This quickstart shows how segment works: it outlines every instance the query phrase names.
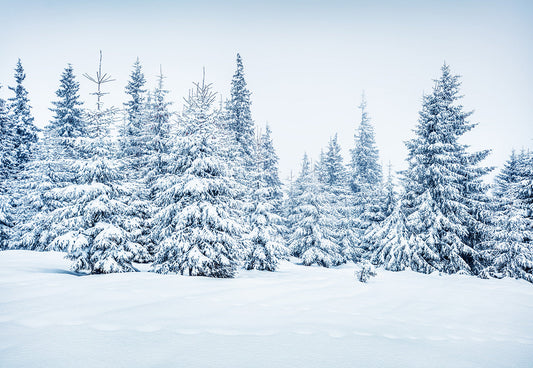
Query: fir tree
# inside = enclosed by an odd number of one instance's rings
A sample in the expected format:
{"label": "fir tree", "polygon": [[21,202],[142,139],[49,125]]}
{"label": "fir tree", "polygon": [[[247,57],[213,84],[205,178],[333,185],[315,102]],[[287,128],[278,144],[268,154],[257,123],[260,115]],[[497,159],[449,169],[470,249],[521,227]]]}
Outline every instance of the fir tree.
{"label": "fir tree", "polygon": [[[282,219],[275,211],[274,199],[277,199],[273,196],[279,188],[273,180],[273,176],[277,177],[277,170],[274,170],[269,162],[272,158],[268,150],[264,149],[265,145],[261,140],[270,138],[268,129],[266,135],[264,135],[258,138],[257,143],[258,148],[255,150],[256,162],[255,169],[253,173],[251,201],[248,206],[248,220],[251,231],[246,237],[248,243],[244,266],[248,270],[253,269],[271,271],[275,271],[280,258],[285,257],[287,252],[282,237]],[[271,145],[267,143],[267,147]]]}
{"label": "fir tree", "polygon": [[406,223],[406,219],[399,205],[394,208],[392,213],[378,226],[373,227],[365,235],[365,243],[369,244],[372,250],[371,262],[375,265],[384,267],[385,269],[393,271],[400,271],[411,267],[417,270],[418,266],[414,263],[412,247],[413,239]]}
{"label": "fir tree", "polygon": [[54,239],[62,233],[62,229],[54,223],[54,217],[51,213],[61,206],[58,194],[62,189],[76,182],[77,174],[75,168],[75,162],[83,156],[78,147],[79,139],[87,134],[87,125],[83,117],[82,103],[78,94],[79,84],[75,78],[72,67],[70,63],[61,75],[60,86],[56,93],[58,100],[51,103],[56,107],[50,109],[54,112],[54,116],[45,130],[45,138],[38,148],[39,159],[32,163],[28,173],[26,193],[20,206],[24,217],[17,228],[17,239],[18,247],[34,250],[66,250],[62,248],[55,248],[58,244],[52,243]]}
{"label": "fir tree", "polygon": [[211,85],[204,82],[196,84],[187,99],[180,121],[178,139],[172,153],[172,161],[173,167],[169,169],[169,174],[157,180],[158,192],[156,203],[161,209],[156,215],[154,225],[154,237],[160,244],[154,264],[154,271],[160,273],[175,272],[188,275],[218,277],[222,278],[235,276],[238,257],[238,250],[242,248],[240,237],[240,227],[234,212],[234,184],[229,176],[223,155],[217,148],[217,124],[218,112],[212,110],[215,95],[211,90]]}
{"label": "fir tree", "polygon": [[480,178],[486,170],[476,165],[488,152],[469,154],[466,150],[467,146],[460,144],[457,140],[473,127],[467,120],[471,113],[463,111],[463,107],[457,103],[460,98],[458,76],[452,76],[446,63],[442,68],[441,78],[437,80],[431,94],[424,97],[423,105],[415,132],[416,137],[407,142],[409,167],[405,174],[405,190],[406,196],[404,210],[407,216],[409,229],[414,233],[416,242],[412,247],[415,255],[421,259],[415,270],[426,273],[437,270],[449,273],[459,272],[474,273],[481,267],[478,252],[473,247],[469,238],[474,236],[474,229],[480,222],[473,213],[479,209],[471,207],[483,190],[478,186]]}
{"label": "fir tree", "polygon": [[13,209],[11,205],[11,199],[9,195],[7,182],[13,177],[16,161],[16,157],[14,157],[14,151],[12,121],[7,108],[6,101],[0,98],[0,187],[0,250],[9,249],[12,235],[12,228],[14,224],[13,213]]}
{"label": "fir tree", "polygon": [[316,264],[320,266],[328,267],[340,264],[344,261],[340,247],[337,243],[335,228],[336,222],[335,216],[318,181],[316,171],[311,170],[311,164],[305,154],[300,174],[296,182],[296,194],[294,199],[295,203],[289,219],[292,224],[292,231],[289,244],[290,250],[293,255],[302,259],[304,265]]}
{"label": "fir tree", "polygon": [[382,180],[382,170],[379,161],[379,153],[375,141],[374,129],[369,116],[366,110],[366,100],[363,93],[361,105],[359,107],[361,110],[361,121],[358,132],[355,137],[355,147],[351,152],[351,187],[353,192],[356,193],[366,190],[366,186],[374,187],[380,184]]}
{"label": "fir tree", "polygon": [[[369,116],[366,110],[366,100],[363,93],[361,105],[359,107],[361,110],[361,122],[357,133],[355,137],[355,147],[351,152],[351,171],[350,186],[353,193],[354,211],[353,216],[355,217],[353,226],[357,229],[359,239],[363,239],[364,233],[372,226],[382,221],[384,217],[381,211],[382,190],[382,171],[379,161],[379,154],[376,146],[374,130]],[[366,244],[360,244],[363,251],[366,247]]]}
{"label": "fir tree", "polygon": [[260,137],[258,147],[258,154],[261,158],[261,169],[263,173],[264,179],[269,192],[266,199],[274,206],[274,210],[277,214],[281,214],[281,201],[283,196],[282,187],[282,183],[279,177],[279,173],[278,169],[279,159],[275,150],[271,134],[271,129],[267,123],[265,131]]}
{"label": "fir tree", "polygon": [[53,248],[67,250],[67,258],[74,261],[73,267],[74,271],[85,271],[93,274],[135,271],[132,262],[135,256],[146,252],[140,244],[131,241],[131,236],[128,230],[129,210],[126,200],[129,196],[127,187],[121,185],[121,175],[119,164],[114,158],[113,148],[109,136],[107,123],[113,121],[113,117],[96,114],[102,121],[92,120],[87,127],[88,135],[80,140],[79,150],[83,152],[83,156],[91,159],[78,160],[75,164],[77,173],[75,182],[56,192],[57,200],[61,201],[61,206],[50,214],[54,217],[54,224],[62,229],[62,234],[52,241]]}
{"label": "fir tree", "polygon": [[122,135],[122,154],[130,159],[132,165],[134,170],[138,169],[140,164],[139,157],[143,155],[143,145],[141,140],[145,115],[144,109],[145,105],[145,96],[146,90],[143,88],[146,82],[138,57],[133,66],[133,70],[125,90],[129,97],[128,101],[124,103],[126,114]]}
{"label": "fir tree", "polygon": [[15,69],[15,79],[16,85],[8,88],[15,93],[13,97],[9,98],[11,113],[13,117],[14,131],[14,148],[16,152],[17,164],[19,168],[29,161],[35,144],[38,139],[38,130],[34,123],[34,119],[31,113],[31,107],[29,104],[28,92],[23,84],[26,77],[20,58]]}
{"label": "fir tree", "polygon": [[226,104],[226,128],[230,135],[230,139],[235,150],[233,159],[236,163],[237,177],[243,185],[248,185],[246,180],[248,173],[253,170],[254,162],[254,123],[251,116],[251,108],[250,92],[247,87],[247,84],[244,77],[244,70],[241,56],[237,53],[237,69],[232,79],[230,97]]}

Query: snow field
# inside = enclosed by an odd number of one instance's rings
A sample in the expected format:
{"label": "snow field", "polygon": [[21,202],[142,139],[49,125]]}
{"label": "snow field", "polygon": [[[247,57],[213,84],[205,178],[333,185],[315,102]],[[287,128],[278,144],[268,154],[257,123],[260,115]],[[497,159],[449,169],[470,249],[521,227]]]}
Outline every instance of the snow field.
{"label": "snow field", "polygon": [[69,262],[58,252],[0,251],[0,367],[319,367],[531,367],[533,363],[533,286],[524,280],[488,280],[458,275],[420,274],[408,271],[395,273],[381,270],[367,285],[357,282],[354,276],[355,265],[351,264],[336,268],[308,267],[282,262],[278,272],[240,271],[236,279],[218,279],[155,274],[150,272],[81,276],[69,272]]}

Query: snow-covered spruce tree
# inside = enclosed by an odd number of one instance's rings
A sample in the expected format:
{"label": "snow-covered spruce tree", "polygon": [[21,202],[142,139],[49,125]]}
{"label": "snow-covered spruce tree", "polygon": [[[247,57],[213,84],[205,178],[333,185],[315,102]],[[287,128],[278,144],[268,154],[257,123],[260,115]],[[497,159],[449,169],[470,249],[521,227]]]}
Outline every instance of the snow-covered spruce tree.
{"label": "snow-covered spruce tree", "polygon": [[145,113],[142,136],[142,141],[144,146],[143,165],[140,169],[141,176],[136,193],[132,198],[131,204],[133,211],[131,221],[131,232],[146,249],[151,256],[150,259],[137,259],[137,261],[145,261],[152,260],[155,255],[157,246],[151,235],[152,218],[158,209],[154,204],[158,194],[158,180],[167,174],[171,174],[172,167],[170,151],[173,141],[171,121],[172,113],[168,110],[171,103],[166,100],[168,91],[163,88],[164,76],[160,70],[157,87],[149,95],[146,101]]}
{"label": "snow-covered spruce tree", "polygon": [[382,183],[382,169],[379,163],[379,153],[376,146],[374,129],[367,111],[366,110],[367,102],[363,93],[361,105],[359,107],[361,110],[361,122],[359,126],[357,134],[355,136],[355,147],[351,151],[351,180],[350,184],[353,192],[356,193],[366,190],[366,186],[375,187]]}
{"label": "snow-covered spruce tree", "polygon": [[20,170],[25,163],[29,161],[34,147],[38,139],[38,129],[34,124],[34,119],[31,113],[31,107],[29,103],[28,92],[23,84],[26,77],[20,58],[18,60],[14,74],[16,86],[8,88],[15,94],[9,100],[11,113],[13,117],[14,131],[15,142],[14,142],[17,160],[17,166]]}
{"label": "snow-covered spruce tree", "polygon": [[226,278],[235,276],[239,255],[238,251],[242,248],[239,222],[237,214],[233,212],[235,197],[234,182],[229,174],[223,154],[218,146],[219,133],[217,128],[219,113],[212,108],[216,93],[211,91],[211,85],[205,83],[205,79],[195,85],[185,102],[184,110],[180,117],[178,138],[171,153],[172,158],[168,173],[157,180],[158,193],[156,199],[156,204],[160,209],[155,218],[153,230],[155,239],[159,242],[159,247],[153,267],[154,272],[167,273],[175,272],[188,275]]}
{"label": "snow-covered spruce tree", "polygon": [[517,183],[521,179],[519,175],[519,169],[520,162],[525,152],[521,152],[518,156],[513,150],[508,160],[505,162],[503,167],[500,172],[496,175],[494,185],[494,189],[493,191],[496,198],[506,197],[509,194],[510,186]]}
{"label": "snow-covered spruce tree", "polygon": [[[359,107],[361,110],[361,122],[357,133],[355,136],[355,147],[351,151],[350,186],[353,193],[355,226],[359,231],[361,239],[366,230],[373,225],[382,221],[385,218],[381,212],[382,182],[382,169],[379,163],[379,153],[376,146],[374,130],[369,116],[366,109],[366,100],[363,93],[361,105]],[[363,249],[366,247],[362,244]]]}
{"label": "snow-covered spruce tree", "polygon": [[250,92],[247,87],[244,74],[244,70],[241,56],[237,53],[237,68],[233,76],[231,84],[230,99],[226,102],[225,113],[225,123],[229,136],[232,152],[229,157],[234,163],[235,176],[244,187],[242,190],[246,191],[245,187],[249,186],[249,177],[254,168],[254,139],[255,129],[251,114],[251,105]]}
{"label": "snow-covered spruce tree", "polygon": [[269,190],[268,196],[267,198],[274,207],[274,212],[281,216],[282,210],[281,208],[283,195],[282,187],[282,183],[279,177],[279,171],[278,167],[279,163],[279,159],[275,150],[272,137],[271,138],[272,131],[267,123],[264,133],[260,136],[258,147],[262,167],[264,179]]}
{"label": "snow-covered spruce tree", "polygon": [[342,263],[344,259],[340,247],[336,242],[335,231],[336,219],[322,189],[318,180],[316,170],[311,169],[311,164],[306,154],[303,160],[300,174],[295,184],[294,206],[289,216],[289,220],[292,225],[289,245],[289,249],[293,255],[302,259],[303,264],[308,266],[314,264],[326,267],[334,266]]}
{"label": "snow-covered spruce tree", "polygon": [[353,196],[348,186],[348,174],[343,162],[340,144],[339,146],[337,135],[330,139],[326,151],[321,153],[321,158],[317,166],[319,174],[318,179],[321,184],[322,194],[336,220],[334,224],[332,224],[335,234],[336,243],[340,245],[340,251],[346,260],[351,260],[355,261],[359,260],[361,253],[359,246],[359,234],[356,227],[355,216],[355,208],[353,204]]}
{"label": "snow-covered spruce tree", "polygon": [[401,209],[401,205],[397,205],[389,216],[380,224],[371,228],[365,235],[365,242],[370,245],[372,252],[370,260],[372,264],[383,267],[388,270],[395,271],[400,271],[411,267],[415,268],[417,267],[413,260],[412,243],[411,234],[407,226],[405,217]]}
{"label": "snow-covered spruce tree", "polygon": [[247,205],[247,218],[251,232],[246,235],[246,255],[244,261],[244,267],[249,270],[253,269],[271,271],[275,271],[280,258],[284,258],[287,254],[287,250],[282,237],[282,218],[276,213],[275,202],[276,199],[275,195],[279,188],[279,183],[273,182],[273,173],[277,174],[277,168],[273,169],[270,154],[264,148],[264,143],[260,141],[265,138],[269,140],[270,136],[268,132],[267,135],[258,136],[255,154],[256,163],[251,182],[252,186],[252,191],[251,200]]}
{"label": "snow-covered spruce tree", "polygon": [[407,217],[409,230],[415,235],[416,242],[412,246],[413,257],[421,259],[412,269],[420,272],[429,273],[436,270],[448,273],[464,272],[475,273],[481,268],[479,253],[473,247],[469,238],[473,236],[473,227],[481,223],[473,213],[474,201],[482,192],[477,186],[477,182],[485,170],[476,165],[486,152],[470,154],[466,151],[467,147],[459,142],[459,138],[473,127],[467,120],[471,113],[463,111],[463,107],[457,102],[460,98],[458,77],[450,74],[449,67],[445,64],[442,68],[442,77],[436,81],[432,93],[424,98],[414,138],[407,142],[409,167],[404,174],[405,195],[403,210]]}
{"label": "snow-covered spruce tree", "polygon": [[21,211],[25,216],[17,227],[17,237],[18,247],[34,250],[66,250],[62,248],[56,248],[58,244],[51,242],[62,233],[62,229],[54,223],[53,211],[57,209],[60,204],[56,192],[76,181],[75,162],[82,157],[78,147],[78,139],[87,134],[86,123],[83,117],[82,103],[79,99],[79,84],[75,78],[72,67],[70,63],[61,75],[60,86],[56,93],[58,100],[53,102],[54,117],[44,131],[45,137],[39,147],[39,159],[33,162],[27,173],[28,187],[20,205]]}
{"label": "snow-covered spruce tree", "polygon": [[382,197],[383,197],[382,202],[382,212],[385,218],[392,214],[392,213],[396,207],[398,201],[394,183],[394,176],[392,172],[392,166],[389,162],[388,168],[388,172],[387,179],[384,185]]}
{"label": "snow-covered spruce tree", "polygon": [[14,224],[12,203],[8,190],[8,185],[12,179],[16,163],[16,156],[14,155],[13,132],[13,124],[10,116],[8,112],[6,101],[0,98],[0,187],[0,251],[9,248],[12,236],[12,228]]}
{"label": "snow-covered spruce tree", "polygon": [[484,243],[484,254],[486,258],[491,260],[491,264],[482,272],[482,276],[490,276],[499,278],[508,277],[521,278],[533,283],[533,247],[532,243],[533,235],[533,222],[532,218],[527,216],[526,209],[519,199],[512,200],[508,198],[500,209],[499,209],[494,217],[494,226],[491,239]]}
{"label": "snow-covered spruce tree", "polygon": [[144,86],[146,82],[138,57],[133,66],[129,81],[125,88],[126,93],[130,99],[124,104],[126,116],[125,115],[124,124],[121,130],[121,153],[129,162],[133,171],[129,174],[136,177],[140,176],[140,168],[143,164],[141,157],[144,153],[144,142],[142,142],[142,137],[144,128],[146,114],[145,109],[145,96],[146,90]]}
{"label": "snow-covered spruce tree", "polygon": [[54,224],[62,230],[61,234],[52,241],[56,248],[67,249],[67,258],[73,261],[73,270],[95,274],[135,271],[131,263],[135,255],[146,252],[140,244],[131,241],[131,237],[125,225],[129,221],[127,199],[129,195],[128,187],[121,185],[121,168],[114,151],[113,143],[109,137],[109,127],[116,119],[117,110],[113,108],[103,109],[101,85],[111,80],[107,75],[101,73],[101,58],[100,65],[96,78],[88,78],[97,85],[96,95],[98,99],[96,110],[86,114],[87,118],[86,133],[77,140],[76,146],[80,157],[74,162],[75,182],[54,191],[59,205],[51,214]]}

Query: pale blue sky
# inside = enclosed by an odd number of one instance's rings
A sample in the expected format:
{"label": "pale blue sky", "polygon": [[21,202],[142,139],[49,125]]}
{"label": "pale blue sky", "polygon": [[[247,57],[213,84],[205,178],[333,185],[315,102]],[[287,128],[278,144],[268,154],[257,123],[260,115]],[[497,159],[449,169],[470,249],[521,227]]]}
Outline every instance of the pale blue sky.
{"label": "pale blue sky", "polygon": [[150,85],[154,85],[160,63],[167,77],[167,86],[177,109],[193,81],[200,78],[203,65],[207,70],[207,78],[214,83],[215,89],[226,96],[235,66],[235,53],[241,52],[253,101],[253,117],[258,124],[270,123],[281,160],[282,175],[287,176],[291,169],[297,170],[304,150],[316,157],[331,135],[338,133],[348,161],[347,152],[353,144],[353,134],[360,118],[358,108],[361,92],[365,90],[383,164],[391,160],[396,169],[403,169],[406,152],[402,141],[410,138],[418,117],[422,93],[430,90],[444,60],[451,65],[453,71],[463,76],[464,106],[475,111],[471,119],[480,125],[464,139],[476,148],[493,148],[488,164],[500,166],[513,148],[533,147],[533,2],[527,1],[251,1],[76,1],[0,1],[0,23],[2,27],[0,54],[0,95],[6,97],[17,58],[21,58],[28,75],[26,83],[38,124],[44,126],[52,115],[48,110],[62,70],[68,62],[72,63],[82,85],[82,95],[88,106],[95,102],[88,94],[92,86],[80,74],[95,71],[99,49],[104,52],[104,67],[116,80],[109,88],[108,105],[120,106],[125,99],[124,88],[135,57],[140,57]]}

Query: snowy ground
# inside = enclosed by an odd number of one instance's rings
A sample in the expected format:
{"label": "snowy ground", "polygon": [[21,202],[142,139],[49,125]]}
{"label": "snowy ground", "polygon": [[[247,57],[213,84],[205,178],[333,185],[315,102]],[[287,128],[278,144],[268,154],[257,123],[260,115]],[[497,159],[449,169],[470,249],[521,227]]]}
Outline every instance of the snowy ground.
{"label": "snowy ground", "polygon": [[354,265],[328,269],[283,263],[279,272],[241,271],[238,278],[225,280],[152,274],[147,272],[91,276],[77,276],[69,272],[69,264],[60,253],[40,253],[24,251],[0,251],[0,367],[247,367],[533,367],[533,285],[519,280],[485,280],[464,276],[421,275],[410,272],[395,273],[382,271],[367,284],[357,283],[353,277]]}

